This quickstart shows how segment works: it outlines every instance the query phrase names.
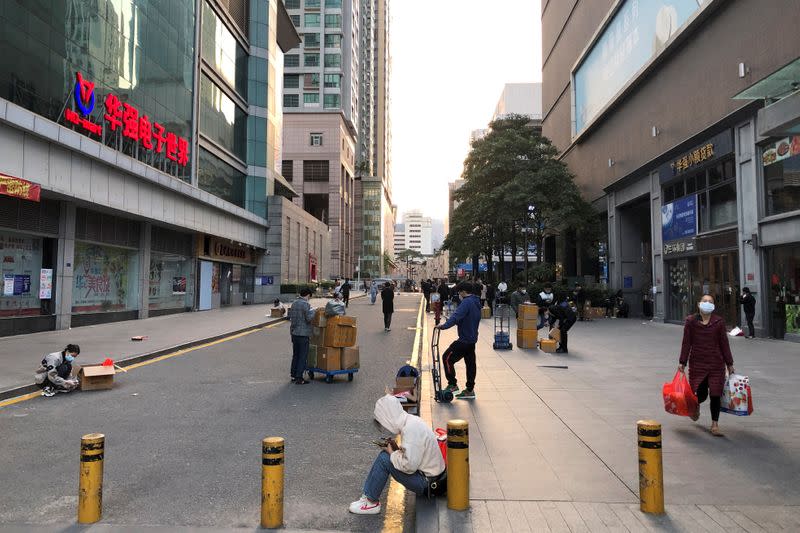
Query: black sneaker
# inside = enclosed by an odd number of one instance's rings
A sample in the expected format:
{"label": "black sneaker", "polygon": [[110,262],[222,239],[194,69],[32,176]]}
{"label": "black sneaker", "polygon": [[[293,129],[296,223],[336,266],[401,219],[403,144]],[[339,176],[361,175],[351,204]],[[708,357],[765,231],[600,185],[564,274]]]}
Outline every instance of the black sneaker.
{"label": "black sneaker", "polygon": [[303,385],[308,384],[311,382],[301,378],[297,379],[296,379],[294,383],[297,385]]}

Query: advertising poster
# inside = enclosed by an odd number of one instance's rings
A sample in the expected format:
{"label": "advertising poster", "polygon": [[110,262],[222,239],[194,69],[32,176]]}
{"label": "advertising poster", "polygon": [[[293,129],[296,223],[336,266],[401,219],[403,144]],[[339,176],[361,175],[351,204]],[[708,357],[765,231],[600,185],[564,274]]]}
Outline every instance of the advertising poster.
{"label": "advertising poster", "polygon": [[52,299],[52,287],[53,269],[40,269],[40,278],[39,299]]}
{"label": "advertising poster", "polygon": [[579,133],[590,123],[649,60],[659,54],[674,35],[683,29],[689,19],[708,4],[710,0],[623,0],[619,8],[580,65],[574,72],[575,134]]}
{"label": "advertising poster", "polygon": [[186,295],[186,277],[173,277],[172,282],[172,295]]}
{"label": "advertising poster", "polygon": [[14,296],[14,274],[4,274],[3,278],[4,282],[3,295],[6,296]]}
{"label": "advertising poster", "polygon": [[135,274],[138,269],[138,256],[135,251],[124,249],[78,242],[75,247],[73,299],[73,312],[97,312],[118,311],[136,307],[134,302],[137,296],[137,282]]}
{"label": "advertising poster", "polygon": [[691,237],[696,234],[697,209],[697,200],[696,196],[688,196],[662,206],[662,238],[664,242]]}

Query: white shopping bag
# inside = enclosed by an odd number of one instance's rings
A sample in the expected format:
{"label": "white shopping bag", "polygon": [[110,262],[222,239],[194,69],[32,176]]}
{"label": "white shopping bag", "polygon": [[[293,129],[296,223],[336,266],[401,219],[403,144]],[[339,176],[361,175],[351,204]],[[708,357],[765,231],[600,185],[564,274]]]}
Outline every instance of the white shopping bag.
{"label": "white shopping bag", "polygon": [[753,405],[752,394],[749,382],[749,377],[738,374],[730,374],[725,384],[721,401],[721,411],[738,416],[748,416],[752,414],[753,410]]}
{"label": "white shopping bag", "polygon": [[738,327],[734,327],[729,333],[730,336],[734,337],[739,336],[743,336],[744,332]]}

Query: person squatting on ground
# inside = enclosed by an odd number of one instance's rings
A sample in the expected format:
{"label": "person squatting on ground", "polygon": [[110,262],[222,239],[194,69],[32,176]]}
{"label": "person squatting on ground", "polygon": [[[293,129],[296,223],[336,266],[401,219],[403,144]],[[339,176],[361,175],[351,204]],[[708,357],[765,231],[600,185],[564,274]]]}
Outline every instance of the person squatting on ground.
{"label": "person squatting on ground", "polygon": [[[442,357],[445,373],[448,383],[446,390],[450,390],[458,399],[475,399],[474,387],[476,376],[476,358],[475,349],[478,338],[478,330],[481,318],[481,306],[479,297],[473,294],[473,285],[468,282],[462,282],[455,288],[462,300],[451,316],[444,324],[435,326],[438,329],[445,330],[457,325],[458,338],[447,348]],[[465,389],[458,394],[457,378],[454,364],[464,358],[467,376]]]}
{"label": "person squatting on ground", "polygon": [[79,384],[77,378],[71,377],[72,367],[72,363],[75,357],[79,355],[80,349],[78,345],[74,344],[68,344],[62,351],[49,354],[42,359],[40,367],[35,371],[34,381],[37,386],[42,389],[42,396],[53,397],[57,392],[66,393],[73,391]]}
{"label": "person squatting on ground", "polygon": [[310,339],[313,329],[312,324],[315,313],[309,303],[312,291],[308,288],[302,288],[299,296],[292,305],[287,316],[290,321],[290,331],[293,348],[293,353],[291,365],[291,379],[293,383],[301,385],[310,383],[304,377],[309,349]]}
{"label": "person squatting on ground", "polygon": [[748,287],[743,287],[740,302],[743,308],[749,332],[746,338],[755,338],[755,330],[753,322],[755,314],[756,299],[755,298]]}
{"label": "person squatting on ground", "polygon": [[576,321],[576,314],[570,305],[551,305],[547,310],[549,324],[551,328],[558,328],[560,335],[559,347],[555,353],[568,353],[568,332]]}
{"label": "person squatting on ground", "polygon": [[445,464],[435,435],[430,426],[417,416],[410,415],[404,411],[399,400],[393,396],[387,394],[376,401],[374,413],[375,419],[381,426],[395,435],[399,434],[401,444],[398,448],[395,439],[390,440],[387,446],[376,457],[365,482],[362,497],[349,505],[349,512],[356,514],[379,514],[381,510],[380,496],[390,476],[409,490],[419,495],[427,494],[430,481],[440,476],[445,470]]}
{"label": "person squatting on ground", "polygon": [[725,374],[726,368],[730,374],[734,374],[733,360],[729,344],[726,326],[723,318],[713,313],[715,309],[714,298],[706,293],[698,304],[699,313],[686,318],[678,370],[683,374],[688,361],[689,369],[689,383],[698,400],[698,409],[691,418],[696,421],[700,416],[699,404],[704,402],[710,395],[710,408],[712,420],[710,431],[714,436],[722,436],[718,423],[721,406],[721,398],[726,378]]}
{"label": "person squatting on ground", "polygon": [[391,325],[392,315],[394,311],[394,306],[393,301],[395,296],[393,287],[390,282],[386,282],[381,292],[382,305],[382,309],[384,317],[384,328],[386,332],[391,331]]}
{"label": "person squatting on ground", "polygon": [[279,311],[282,317],[286,314],[286,308],[282,302],[281,303],[280,299],[276,298],[273,302],[272,310],[279,310]]}

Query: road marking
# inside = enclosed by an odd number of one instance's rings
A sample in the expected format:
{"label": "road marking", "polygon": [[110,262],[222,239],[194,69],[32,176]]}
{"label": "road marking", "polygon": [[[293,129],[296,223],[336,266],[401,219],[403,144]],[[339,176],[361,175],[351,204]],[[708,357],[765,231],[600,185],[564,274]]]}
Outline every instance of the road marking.
{"label": "road marking", "polygon": [[[247,335],[287,323],[286,321],[280,321],[262,327],[243,332],[206,343],[180,350],[138,363],[124,367],[125,371],[129,371],[144,366],[182,355],[201,349],[246,336]],[[41,396],[41,392],[34,392],[0,402],[0,408],[8,406]]]}
{"label": "road marking", "polygon": [[[391,478],[387,496],[386,510],[381,533],[403,533],[405,510],[405,490],[403,486]],[[414,339],[410,364],[414,367],[418,369],[420,346],[420,338],[423,328],[424,304],[424,299],[420,298],[420,302],[417,319],[416,331]]]}

